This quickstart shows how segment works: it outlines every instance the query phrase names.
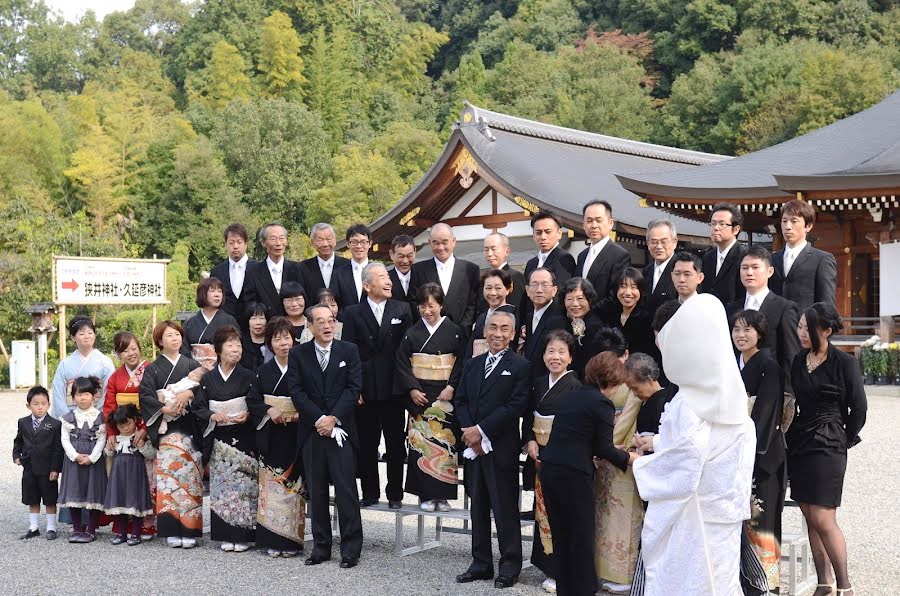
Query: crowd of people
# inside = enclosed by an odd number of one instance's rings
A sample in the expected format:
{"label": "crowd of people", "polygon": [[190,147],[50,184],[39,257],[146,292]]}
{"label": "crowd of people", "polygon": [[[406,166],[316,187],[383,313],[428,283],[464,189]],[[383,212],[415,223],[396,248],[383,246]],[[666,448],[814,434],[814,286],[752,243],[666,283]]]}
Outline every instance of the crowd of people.
{"label": "crowd of people", "polygon": [[[193,548],[202,535],[203,472],[208,467],[211,538],[229,553],[261,548],[273,557],[295,557],[303,551],[308,501],[313,542],[305,564],[320,565],[332,557],[331,486],[340,526],[340,568],[357,566],[364,544],[360,510],[380,503],[379,447],[384,439],[387,507],[400,510],[405,494],[415,495],[424,512],[449,511],[462,483],[471,501],[472,563],[455,581],[492,580],[498,589],[515,585],[523,565],[522,521],[535,519],[531,560],[547,577],[544,589],[561,594],[594,594],[597,589],[634,594],[761,594],[779,591],[781,516],[787,485],[805,517],[819,584],[814,596],[851,595],[845,540],[836,520],[849,448],[858,442],[867,404],[857,362],[829,341],[842,324],[834,306],[835,259],[805,241],[816,215],[802,200],[783,205],[781,225],[786,247],[777,253],[740,243],[742,212],[731,204],[716,205],[710,221],[712,247],[702,256],[676,251],[679,237],[671,220],[650,221],[646,230],[651,262],[641,269],[631,266],[631,253],[610,238],[614,223],[611,204],[592,200],[582,211],[588,246],[575,258],[559,246],[563,232],[559,217],[542,210],[531,221],[537,253],[521,272],[509,266],[509,238],[498,232],[484,238],[485,270],[456,256],[453,228],[440,222],[429,229],[430,258],[417,260],[415,239],[401,234],[390,244],[391,267],[369,260],[372,232],[360,223],[345,231],[350,260],[337,255],[333,226],[318,223],[309,234],[318,256],[297,263],[286,258],[287,230],[277,222],[264,226],[257,237],[268,256],[260,262],[247,257],[248,231],[238,223],[223,232],[227,258],[197,285],[197,313],[183,324],[163,320],[151,332],[159,357],[148,363],[136,336],[122,331],[113,338],[119,368],[96,348],[92,319],[76,316],[67,327],[76,349],[58,365],[51,390],[35,386],[27,395],[31,415],[21,418],[12,456],[23,467],[22,500],[29,508],[27,539],[39,536],[40,504],[46,507],[46,539],[57,539],[57,505],[72,527],[69,543],[90,543],[100,525],[112,524],[112,543],[134,545],[157,535],[174,548]],[[520,490],[534,490],[534,511],[519,512]],[[492,518],[499,542],[497,573],[492,550]]]}

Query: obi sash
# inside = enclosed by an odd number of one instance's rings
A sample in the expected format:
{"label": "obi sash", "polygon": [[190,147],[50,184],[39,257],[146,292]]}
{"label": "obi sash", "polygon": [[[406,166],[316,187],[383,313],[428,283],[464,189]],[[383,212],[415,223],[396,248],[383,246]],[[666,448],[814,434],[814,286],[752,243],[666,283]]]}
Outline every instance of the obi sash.
{"label": "obi sash", "polygon": [[433,354],[414,353],[411,358],[411,362],[413,374],[417,379],[433,381],[448,381],[450,377],[456,358],[455,354],[431,355]]}
{"label": "obi sash", "polygon": [[196,344],[191,344],[192,358],[207,370],[212,370],[217,360],[217,356],[213,345],[205,343],[198,343]]}
{"label": "obi sash", "polygon": [[[267,394],[263,394],[263,399],[264,403],[269,406],[278,408],[285,416],[292,416],[298,413],[290,396],[279,396]],[[267,413],[257,427],[257,430],[261,430],[270,419]]]}
{"label": "obi sash", "polygon": [[541,415],[535,410],[532,429],[535,434],[535,439],[539,446],[543,447],[548,444],[551,433],[554,417],[553,415],[547,416]]}
{"label": "obi sash", "polygon": [[139,394],[135,392],[134,393],[128,392],[118,392],[115,396],[117,406],[121,406],[131,404],[135,405],[140,411],[139,398]]}
{"label": "obi sash", "polygon": [[247,411],[246,396],[241,396],[229,400],[219,401],[210,401],[208,407],[213,414],[219,413],[223,413],[227,415],[229,420],[222,423],[218,423],[210,419],[208,427],[204,433],[204,437],[208,436],[217,425],[228,426],[236,424],[230,420]]}

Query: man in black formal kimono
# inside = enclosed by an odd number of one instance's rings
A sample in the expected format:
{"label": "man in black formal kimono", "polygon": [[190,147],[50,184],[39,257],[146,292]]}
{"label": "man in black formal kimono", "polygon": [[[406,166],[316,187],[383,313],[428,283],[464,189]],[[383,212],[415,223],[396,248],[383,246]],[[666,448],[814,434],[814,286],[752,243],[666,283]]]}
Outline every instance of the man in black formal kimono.
{"label": "man in black formal kimono", "polygon": [[269,310],[270,317],[279,316],[286,316],[280,293],[282,283],[290,280],[303,284],[302,272],[298,262],[289,260],[284,256],[288,243],[288,235],[285,227],[279,223],[268,223],[261,228],[259,235],[259,243],[266,249],[267,257],[262,261],[248,265],[244,288],[247,303],[255,301],[265,304]]}
{"label": "man in black formal kimono", "polygon": [[356,224],[349,227],[346,233],[346,240],[351,253],[351,259],[348,266],[343,266],[334,272],[331,286],[337,295],[339,306],[343,309],[355,304],[359,304],[366,297],[362,282],[362,271],[369,262],[368,253],[371,246],[371,231],[365,224]]}
{"label": "man in black formal kimono", "polygon": [[836,288],[836,261],[833,255],[813,247],[809,243],[807,237],[815,222],[815,211],[809,204],[801,200],[794,199],[782,206],[781,230],[785,240],[785,247],[773,254],[772,263],[774,267],[774,274],[769,284],[771,289],[777,294],[796,303],[801,313],[818,301],[834,305]]}
{"label": "man in black formal kimono", "polygon": [[363,271],[363,283],[367,296],[360,304],[350,306],[344,311],[342,339],[358,346],[362,369],[362,392],[356,416],[360,439],[358,462],[362,493],[361,507],[375,505],[380,499],[380,483],[378,469],[378,451],[382,434],[385,438],[387,470],[386,494],[391,509],[400,509],[403,497],[403,464],[405,453],[405,405],[403,397],[394,393],[394,377],[396,353],[407,330],[413,321],[409,302],[391,299],[392,284],[385,266],[380,263],[370,263]]}
{"label": "man in black formal kimono", "polygon": [[312,304],[317,302],[317,295],[319,290],[332,287],[331,283],[334,278],[334,272],[338,269],[349,264],[350,260],[335,254],[336,238],[333,227],[326,223],[317,223],[311,228],[310,237],[313,246],[318,255],[300,262],[303,278],[303,284],[306,295],[307,303]]}
{"label": "man in black formal kimono", "polygon": [[252,292],[243,292],[247,283],[247,270],[258,262],[254,259],[250,259],[247,255],[248,232],[245,226],[239,223],[233,223],[224,230],[224,240],[225,248],[228,258],[213,267],[209,275],[218,279],[222,282],[224,294],[223,310],[236,319],[244,333],[249,333],[248,318],[245,309],[248,302],[246,298]]}
{"label": "man in black formal kimono", "polygon": [[612,207],[607,201],[595,200],[587,203],[583,209],[583,228],[590,244],[578,256],[575,274],[588,280],[596,291],[599,299],[613,299],[617,290],[616,281],[622,270],[631,265],[630,254],[609,237],[614,225]]}
{"label": "man in black formal kimono", "polygon": [[713,294],[725,305],[744,298],[744,290],[740,280],[739,270],[741,260],[746,251],[737,238],[743,225],[743,216],[736,206],[726,203],[721,203],[714,206],[710,222],[712,246],[702,256],[702,269],[704,276],[700,292]]}
{"label": "man in black formal kimono", "polygon": [[518,512],[518,464],[521,451],[519,421],[527,404],[531,383],[530,364],[507,348],[515,332],[515,318],[511,313],[496,311],[488,318],[485,333],[489,348],[487,352],[466,362],[454,400],[465,448],[465,485],[471,500],[472,540],[472,562],[467,571],[455,577],[458,583],[495,578],[491,546],[491,512],[497,529],[500,559],[495,588],[505,588],[516,584],[522,565],[521,527]]}
{"label": "man in black formal kimono", "polygon": [[477,302],[477,296],[480,286],[480,273],[477,265],[468,261],[456,258],[453,252],[456,245],[456,239],[450,226],[443,223],[433,225],[430,234],[430,247],[434,257],[414,264],[412,268],[412,285],[417,288],[428,282],[438,283],[444,291],[445,297],[442,313],[460,326],[467,335],[471,333],[474,321]]}
{"label": "man in black formal kimono", "polygon": [[574,257],[559,246],[563,234],[561,220],[553,213],[542,210],[533,215],[531,222],[534,241],[539,251],[537,255],[527,262],[524,274],[526,279],[529,279],[530,273],[537,268],[545,268],[551,271],[555,276],[557,285],[561,285],[571,277],[576,275],[576,263]]}
{"label": "man in black formal kimono", "polygon": [[[525,278],[523,273],[511,267],[508,262],[510,251],[509,238],[504,234],[496,232],[490,234],[484,239],[483,246],[484,257],[489,269],[499,269],[507,272],[512,280],[512,289],[507,297],[507,303],[515,307],[520,316],[525,307]],[[477,314],[487,311],[488,306],[480,289],[478,295],[478,301]]]}
{"label": "man in black formal kimono", "polygon": [[412,286],[412,267],[415,262],[416,248],[414,239],[407,235],[398,235],[393,238],[389,252],[393,267],[388,271],[392,285],[392,295],[393,299],[415,304],[415,296],[416,288]]}
{"label": "man in black formal kimono", "polygon": [[553,329],[566,329],[567,321],[563,310],[555,300],[558,288],[552,272],[544,268],[538,268],[531,273],[526,289],[530,305],[527,316],[523,317],[522,321],[524,333],[520,330],[523,345],[522,354],[532,365],[532,372],[536,377],[548,373],[543,361],[544,341],[545,334]]}
{"label": "man in black formal kimono", "polygon": [[671,274],[674,266],[673,256],[677,243],[677,234],[674,224],[667,220],[653,220],[648,225],[646,235],[648,247],[652,260],[643,270],[643,275],[649,286],[650,294],[647,299],[647,309],[651,319],[660,305],[665,302],[676,298],[677,296]]}
{"label": "man in black formal kimono", "polygon": [[332,542],[329,508],[329,482],[334,485],[341,534],[340,547],[342,569],[357,566],[361,552],[363,537],[356,481],[356,451],[359,446],[355,417],[355,410],[362,384],[361,368],[358,350],[354,344],[334,339],[334,317],[328,306],[314,305],[305,314],[315,340],[293,347],[289,355],[287,378],[291,398],[299,414],[299,440],[312,512],[313,550],[305,564],[316,565],[330,559]]}
{"label": "man in black formal kimono", "polygon": [[729,317],[745,309],[759,311],[766,319],[768,326],[768,332],[764,343],[760,345],[760,349],[767,349],[770,355],[782,368],[786,392],[792,393],[790,373],[794,358],[801,348],[797,331],[799,313],[796,304],[770,291],[768,283],[774,271],[771,255],[767,249],[760,245],[751,246],[742,260],[740,272],[742,283],[746,290],[746,298],[742,301],[736,301],[728,305],[727,310]]}

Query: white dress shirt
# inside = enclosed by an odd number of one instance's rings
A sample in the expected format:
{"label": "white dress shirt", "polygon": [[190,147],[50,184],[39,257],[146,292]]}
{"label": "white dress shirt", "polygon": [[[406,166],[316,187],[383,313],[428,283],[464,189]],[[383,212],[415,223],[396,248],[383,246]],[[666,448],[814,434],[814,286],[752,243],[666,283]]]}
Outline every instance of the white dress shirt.
{"label": "white dress shirt", "polygon": [[546,252],[540,252],[539,250],[538,257],[538,268],[543,267],[547,258],[552,251],[556,249],[560,245],[557,242],[550,250]]}
{"label": "white dress shirt", "polygon": [[284,261],[284,257],[277,263],[272,261],[271,257],[267,256],[266,261],[267,269],[268,269],[274,286],[277,292],[280,292]]}
{"label": "white dress shirt", "polygon": [[371,297],[367,297],[368,304],[372,311],[379,326],[381,325],[383,315],[386,301],[378,302],[373,301]]}
{"label": "white dress shirt", "polygon": [[807,244],[807,240],[804,240],[792,248],[785,246],[784,251],[784,275],[787,276],[792,266],[796,259]]}
{"label": "white dress shirt", "polygon": [[455,263],[455,256],[451,254],[447,261],[443,263],[435,257],[434,259],[441,287],[446,295],[449,291],[453,271]]}
{"label": "white dress shirt", "polygon": [[329,288],[334,265],[335,257],[333,253],[328,260],[324,260],[317,256],[317,261],[324,283],[324,287]]}
{"label": "white dress shirt", "polygon": [[411,270],[404,274],[395,268],[395,271],[400,282],[403,288],[404,295],[408,295],[409,291],[409,287],[411,274]]}
{"label": "white dress shirt", "polygon": [[364,268],[369,264],[369,260],[367,259],[361,263],[356,262],[355,260],[351,262],[352,270],[356,292],[357,300],[361,298],[363,289],[361,276]]}
{"label": "white dress shirt", "polygon": [[532,329],[530,330],[534,333],[543,315],[547,310],[551,303],[549,301],[548,304],[538,310],[535,310],[533,314],[532,325]]}
{"label": "white dress shirt", "polygon": [[664,271],[668,265],[672,258],[672,255],[666,260],[662,264],[655,262],[654,267],[654,271],[651,292],[655,291],[655,289]]}
{"label": "white dress shirt", "polygon": [[606,237],[591,245],[586,256],[582,271],[582,277],[587,278],[590,269],[597,256],[609,242],[609,236]]}
{"label": "white dress shirt", "polygon": [[239,298],[242,291],[246,270],[246,265],[249,257],[245,254],[240,260],[236,261],[229,259],[229,279],[233,294]]}
{"label": "white dress shirt", "polygon": [[716,275],[718,275],[721,268],[727,255],[737,242],[737,239],[734,239],[731,244],[723,250],[717,249],[718,256],[716,266]]}
{"label": "white dress shirt", "polygon": [[754,310],[758,311],[770,291],[768,287],[763,287],[756,295],[752,295],[748,292],[745,299],[744,310]]}

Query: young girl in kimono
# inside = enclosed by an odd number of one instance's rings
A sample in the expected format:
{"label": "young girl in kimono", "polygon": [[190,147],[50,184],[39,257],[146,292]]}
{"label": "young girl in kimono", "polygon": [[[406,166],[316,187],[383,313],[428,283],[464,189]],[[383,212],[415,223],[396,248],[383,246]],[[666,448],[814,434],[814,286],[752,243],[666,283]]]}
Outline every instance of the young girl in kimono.
{"label": "young girl in kimono", "polygon": [[[94,405],[100,393],[101,383],[97,377],[77,377],[72,384],[71,395],[75,404],[75,409],[62,417],[61,440],[65,456],[62,468],[62,480],[58,504],[71,508],[73,531],[69,538],[70,543],[88,543],[93,541],[105,497],[107,481],[105,462],[101,458],[105,444],[106,430],[102,414]],[[88,524],[86,531],[83,523],[82,508],[89,511]]]}
{"label": "young girl in kimono", "polygon": [[133,403],[117,407],[110,417],[110,421],[118,431],[113,444],[104,451],[113,458],[104,505],[105,514],[119,517],[118,531],[110,540],[111,544],[118,545],[126,542],[130,546],[140,544],[144,517],[153,513],[153,503],[151,499],[149,480],[147,476],[145,460],[154,460],[156,452],[151,443],[145,440],[139,448],[134,441],[138,422],[140,418],[137,408]]}

